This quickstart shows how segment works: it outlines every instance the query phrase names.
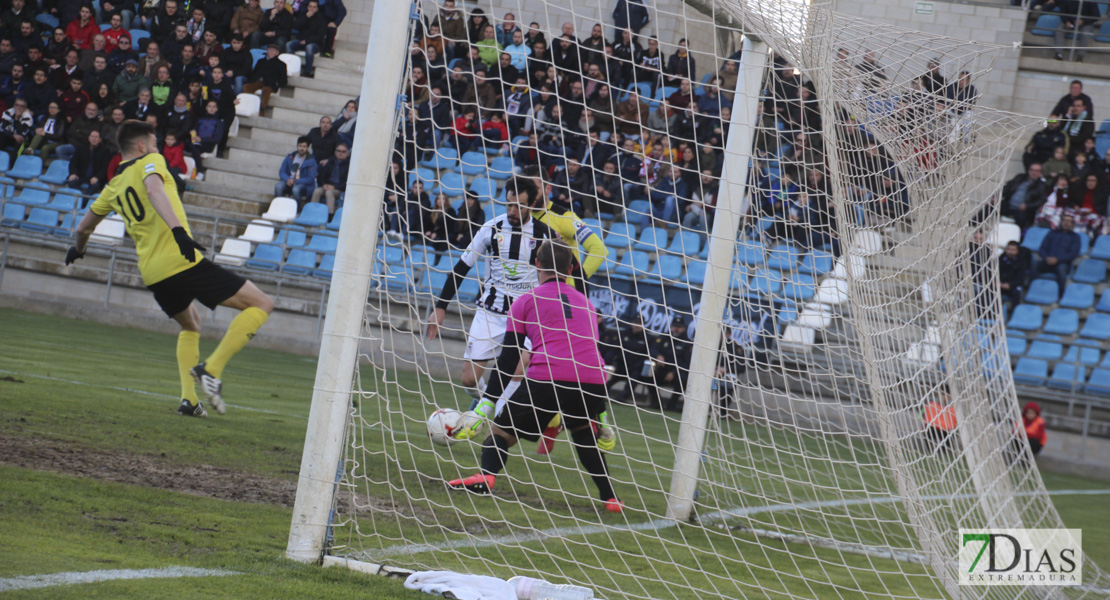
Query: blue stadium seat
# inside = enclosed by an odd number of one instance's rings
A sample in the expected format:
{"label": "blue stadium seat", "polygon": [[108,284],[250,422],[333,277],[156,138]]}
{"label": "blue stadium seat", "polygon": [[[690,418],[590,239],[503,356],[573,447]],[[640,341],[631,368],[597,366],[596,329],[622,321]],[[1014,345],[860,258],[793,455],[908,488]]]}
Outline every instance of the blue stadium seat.
{"label": "blue stadium seat", "polygon": [[140,29],[130,29],[129,32],[132,42],[132,48],[141,53],[145,53],[146,47],[146,40],[150,39],[150,34],[148,31]]}
{"label": "blue stadium seat", "polygon": [[649,263],[649,258],[647,253],[641,251],[633,250],[626,253],[617,264],[612,273],[632,278],[644,275],[648,271]]}
{"label": "blue stadium seat", "polygon": [[1088,316],[1084,325],[1080,333],[1080,337],[1104,341],[1110,339],[1110,314],[1100,313],[1093,313]]}
{"label": "blue stadium seat", "polygon": [[382,274],[383,286],[387,291],[403,293],[407,293],[412,286],[414,277],[411,265],[394,265],[387,263],[383,265]]}
{"label": "blue stadium seat", "polygon": [[1095,288],[1089,284],[1079,283],[1070,283],[1065,289],[1063,296],[1059,303],[1061,307],[1081,310],[1090,308],[1094,305],[1095,293]]}
{"label": "blue stadium seat", "polygon": [[[1110,20],[1101,24],[1094,38],[1097,41],[1103,43],[1110,43]],[[1104,8],[1107,5],[1103,4]]]}
{"label": "blue stadium seat", "polygon": [[1081,244],[1080,252],[1080,256],[1085,256],[1088,254],[1090,247],[1090,238],[1087,233],[1083,232],[1077,232],[1078,237],[1079,236]]}
{"label": "blue stadium seat", "polygon": [[798,261],[800,257],[800,252],[793,246],[789,244],[780,244],[771,249],[768,254],[767,267],[782,271],[791,272],[795,270]]}
{"label": "blue stadium seat", "polygon": [[0,217],[0,225],[7,227],[17,227],[25,220],[27,210],[25,206],[8,201],[4,204],[3,208],[2,217]]}
{"label": "blue stadium seat", "polygon": [[1015,382],[1031,385],[1043,385],[1048,376],[1048,363],[1044,360],[1022,357],[1018,361],[1014,369],[1013,376]]}
{"label": "blue stadium seat", "polygon": [[1110,289],[1108,289],[1103,292],[1095,309],[1101,312],[1110,312]]}
{"label": "blue stadium seat", "polygon": [[1037,279],[1032,282],[1024,299],[1028,303],[1042,305],[1049,305],[1057,302],[1059,296],[1058,285],[1055,280],[1043,279]]}
{"label": "blue stadium seat", "polygon": [[337,237],[332,235],[316,234],[311,239],[305,249],[323,253],[334,254],[337,248]]}
{"label": "blue stadium seat", "polygon": [[792,323],[798,319],[798,305],[789,301],[783,301],[774,316],[779,324],[787,324]]}
{"label": "blue stadium seat", "polygon": [[74,224],[74,213],[68,213],[63,216],[61,224],[52,231],[53,235],[60,237],[67,238],[73,236]]}
{"label": "blue stadium seat", "polygon": [[322,203],[309,203],[304,206],[301,212],[294,221],[295,224],[306,227],[322,227],[327,224],[329,216],[327,206]]}
{"label": "blue stadium seat", "polygon": [[1106,263],[1097,259],[1082,259],[1077,265],[1071,279],[1076,282],[1082,283],[1095,284],[1101,283],[1106,280]]}
{"label": "blue stadium seat", "polygon": [[687,285],[701,287],[704,283],[707,264],[705,261],[697,260],[690,260],[687,265],[685,276],[685,281]]}
{"label": "blue stadium seat", "polygon": [[[1100,356],[1100,348],[1096,345],[1081,345],[1077,343],[1069,347],[1062,360],[1067,363],[1078,364],[1089,366],[1095,366],[1099,364]],[[1081,342],[1085,340],[1078,340]]]}
{"label": "blue stadium seat", "polygon": [[343,207],[338,207],[335,213],[329,222],[326,227],[328,230],[337,231],[340,229],[341,222],[343,213]]}
{"label": "blue stadium seat", "polygon": [[48,205],[50,198],[50,192],[42,189],[24,188],[16,198],[10,200],[20,204],[44,206]]}
{"label": "blue stadium seat", "polygon": [[1056,30],[1060,28],[1062,23],[1061,19],[1058,15],[1052,14],[1042,14],[1037,19],[1031,31],[1033,35],[1049,37],[1053,37]]}
{"label": "blue stadium seat", "polygon": [[1016,331],[1007,331],[1007,334],[1005,338],[1008,351],[1011,357],[1017,357],[1025,354],[1027,347],[1027,341]]}
{"label": "blue stadium seat", "polygon": [[279,246],[268,244],[259,244],[255,249],[253,256],[246,263],[248,267],[269,271],[275,271],[279,268],[283,258],[283,249]]}
{"label": "blue stadium seat", "polygon": [[737,261],[742,264],[757,268],[761,268],[766,266],[766,259],[763,246],[757,241],[742,241],[738,244],[737,251]]}
{"label": "blue stadium seat", "polygon": [[652,211],[650,203],[646,200],[634,200],[629,203],[624,213],[624,217],[628,224],[643,227],[647,225],[651,218],[650,216]]}
{"label": "blue stadium seat", "polygon": [[405,261],[405,257],[403,248],[399,246],[386,246],[383,248],[379,249],[379,260],[389,264],[403,264]]}
{"label": "blue stadium seat", "polygon": [[465,304],[470,304],[475,302],[480,292],[480,285],[477,279],[473,277],[466,277],[458,288],[457,295],[458,302]]}
{"label": "blue stadium seat", "polygon": [[484,153],[475,151],[468,151],[461,156],[459,167],[459,172],[464,175],[473,176],[485,174],[487,169],[487,159]]}
{"label": "blue stadium seat", "polygon": [[437,176],[435,171],[427,168],[419,167],[417,169],[409,173],[407,178],[408,186],[411,188],[414,182],[419,179],[424,184],[427,189],[433,186],[436,180]]}
{"label": "blue stadium seat", "polygon": [[1056,364],[1050,377],[1047,382],[1048,387],[1057,389],[1070,390],[1078,390],[1082,388],[1086,379],[1087,368],[1083,366],[1061,362]]}
{"label": "blue stadium seat", "polygon": [[749,289],[753,292],[758,294],[771,295],[777,294],[782,288],[782,279],[781,274],[776,271],[761,268],[754,272],[749,281]]}
{"label": "blue stadium seat", "polygon": [[7,176],[16,179],[34,179],[42,175],[42,158],[37,156],[27,155],[23,155],[18,157],[13,166],[7,173]]}
{"label": "blue stadium seat", "polygon": [[425,269],[416,287],[416,294],[431,297],[436,296],[443,288],[447,279],[447,273],[430,269]]}
{"label": "blue stadium seat", "polygon": [[420,269],[433,266],[437,263],[439,257],[433,253],[429,254],[423,247],[412,247],[405,263],[412,265],[414,269]]}
{"label": "blue stadium seat", "polygon": [[634,234],[634,228],[626,223],[615,223],[610,228],[604,239],[605,245],[614,248],[628,248],[631,244],[630,236]]}
{"label": "blue stadium seat", "polygon": [[612,273],[616,267],[616,262],[615,253],[610,252],[598,268],[597,273]]}
{"label": "blue stadium seat", "polygon": [[266,50],[261,48],[259,48],[250,50],[253,61],[252,67],[256,65],[260,60],[266,56]]}
{"label": "blue stadium seat", "polygon": [[330,279],[334,268],[335,254],[328,254],[323,256],[319,265],[312,273],[313,276],[324,279]]}
{"label": "blue stadium seat", "polygon": [[1079,315],[1077,311],[1065,308],[1059,308],[1052,310],[1044,326],[1044,330],[1046,333],[1062,335],[1074,335],[1079,329]]}
{"label": "blue stadium seat", "polygon": [[1028,249],[1034,253],[1038,252],[1045,236],[1050,232],[1050,229],[1042,227],[1032,227],[1025,232],[1021,246]]}
{"label": "blue stadium seat", "polygon": [[49,208],[41,207],[32,207],[29,214],[24,222],[20,224],[20,228],[24,230],[36,233],[50,234],[59,225],[60,213]]}
{"label": "blue stadium seat", "polygon": [[499,156],[490,161],[488,177],[492,179],[503,181],[508,179],[514,174],[514,164],[512,158],[508,156]]}
{"label": "blue stadium seat", "polygon": [[454,148],[446,147],[440,147],[419,163],[423,167],[430,169],[445,170],[453,170],[457,168],[458,164],[458,152]]}
{"label": "blue stadium seat", "polygon": [[682,276],[684,264],[681,256],[670,254],[660,254],[648,274],[652,279],[661,279],[665,284],[678,282]]}
{"label": "blue stadium seat", "polygon": [[665,251],[677,254],[694,256],[701,250],[701,236],[696,232],[684,229],[676,233],[667,247]]}
{"label": "blue stadium seat", "polygon": [[73,212],[76,208],[80,199],[79,194],[76,190],[61,190],[54,194],[52,199],[47,206],[47,207],[60,212]]}
{"label": "blue stadium seat", "polygon": [[284,268],[284,272],[288,274],[299,275],[309,275],[315,269],[317,256],[315,252],[304,249],[295,249],[290,251],[289,255],[285,262]]}
{"label": "blue stadium seat", "polygon": [[639,237],[633,246],[637,250],[648,252],[656,252],[667,246],[667,232],[665,228],[655,227],[646,227],[641,233]]}
{"label": "blue stadium seat", "polygon": [[1097,368],[1092,370],[1086,385],[1083,391],[1088,394],[1094,394],[1106,396],[1110,396],[1110,369],[1102,368]]}
{"label": "blue stadium seat", "polygon": [[306,235],[304,231],[299,228],[294,229],[290,228],[280,229],[272,242],[274,245],[283,246],[289,248],[303,247],[306,242]]}
{"label": "blue stadium seat", "polygon": [[498,186],[497,182],[487,177],[481,176],[475,178],[469,188],[470,191],[478,195],[480,201],[487,198],[491,199],[497,196],[498,190]]}
{"label": "blue stadium seat", "polygon": [[1030,345],[1025,355],[1032,358],[1054,361],[1059,360],[1063,355],[1063,346],[1058,336],[1038,336]]}
{"label": "blue stadium seat", "polygon": [[69,173],[69,161],[59,159],[51,162],[46,171],[39,179],[42,182],[54,185],[63,185],[68,177]]}
{"label": "blue stadium seat", "polygon": [[1041,328],[1043,317],[1043,310],[1038,306],[1022,304],[1015,307],[1007,326],[1008,328],[1025,331],[1035,331]]}
{"label": "blue stadium seat", "polygon": [[445,173],[440,180],[440,185],[433,191],[433,195],[441,192],[452,198],[463,196],[466,189],[466,183],[464,177],[457,173]]}
{"label": "blue stadium seat", "polygon": [[812,299],[815,294],[816,288],[816,284],[813,277],[809,275],[799,274],[794,274],[784,285],[782,291],[782,296],[800,303]]}
{"label": "blue stadium seat", "polygon": [[53,15],[46,13],[36,15],[35,21],[41,24],[50,30],[57,28],[60,24],[59,19]]}
{"label": "blue stadium seat", "polygon": [[1098,237],[1091,250],[1090,255],[1093,258],[1104,260],[1110,260],[1110,236],[1104,236],[1106,235]]}
{"label": "blue stadium seat", "polygon": [[833,257],[831,253],[821,250],[813,250],[805,255],[798,267],[798,272],[819,277],[824,275],[833,269]]}

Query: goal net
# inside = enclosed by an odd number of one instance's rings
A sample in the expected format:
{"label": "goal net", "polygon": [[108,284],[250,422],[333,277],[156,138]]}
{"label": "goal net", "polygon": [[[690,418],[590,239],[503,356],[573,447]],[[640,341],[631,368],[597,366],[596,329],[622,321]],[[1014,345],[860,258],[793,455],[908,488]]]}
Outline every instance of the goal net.
{"label": "goal net", "polygon": [[[512,0],[454,12],[432,2],[381,9],[374,25],[401,43],[382,47],[363,96],[380,91],[355,149],[388,175],[359,174],[371,205],[361,219],[345,218],[290,544],[290,556],[372,569],[446,570],[502,577],[521,575],[586,586],[600,598],[921,598],[1104,597],[1110,581],[1093,563],[1084,564],[1084,585],[1067,589],[959,586],[960,529],[1063,528],[1027,447],[1007,352],[995,257],[1007,239],[994,200],[1013,149],[1034,120],[993,110],[978,100],[994,58],[1009,50],[837,16],[830,3],[771,0],[709,0],[651,3],[646,26],[634,1],[614,16],[596,0]],[[544,455],[528,440],[513,447],[490,495],[448,489],[448,481],[478,473],[484,438],[442,446],[431,443],[425,421],[439,407],[466,411],[497,367],[490,359],[482,380],[468,388],[468,339],[475,316],[502,306],[496,293],[498,245],[479,258],[453,296],[435,340],[425,334],[445,285],[484,222],[505,215],[521,180],[537,182],[545,197],[530,218],[567,222],[600,324],[600,348],[609,377],[607,421],[618,434],[605,463],[624,512],[607,512],[564,431]],[[510,12],[520,33],[504,25]]]}

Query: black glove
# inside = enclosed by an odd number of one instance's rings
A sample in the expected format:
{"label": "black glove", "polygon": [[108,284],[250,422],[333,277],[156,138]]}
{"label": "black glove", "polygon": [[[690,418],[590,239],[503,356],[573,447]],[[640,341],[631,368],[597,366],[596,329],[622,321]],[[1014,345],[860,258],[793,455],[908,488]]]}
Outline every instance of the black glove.
{"label": "black glove", "polygon": [[191,238],[184,228],[179,226],[172,229],[171,231],[183,257],[189,262],[196,262],[196,257],[195,250],[205,251],[206,249]]}
{"label": "black glove", "polygon": [[86,254],[83,252],[79,252],[75,246],[71,246],[68,250],[65,259],[65,265],[68,266],[72,264],[77,260],[83,258]]}

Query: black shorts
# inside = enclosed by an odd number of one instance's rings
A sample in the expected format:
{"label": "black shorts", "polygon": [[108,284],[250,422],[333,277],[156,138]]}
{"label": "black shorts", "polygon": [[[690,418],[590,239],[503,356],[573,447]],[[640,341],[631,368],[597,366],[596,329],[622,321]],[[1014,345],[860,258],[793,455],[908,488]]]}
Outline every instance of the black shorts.
{"label": "black shorts", "polygon": [[494,417],[494,424],[518,438],[534,441],[538,439],[550,421],[558,414],[562,413],[564,426],[571,431],[589,424],[607,409],[607,391],[604,384],[582,384],[575,382],[538,381],[525,379],[523,383],[509,399],[507,405]]}
{"label": "black shorts", "polygon": [[187,309],[195,298],[211,310],[236,294],[246,282],[245,279],[204,258],[195,266],[148,286],[162,310],[171,318]]}

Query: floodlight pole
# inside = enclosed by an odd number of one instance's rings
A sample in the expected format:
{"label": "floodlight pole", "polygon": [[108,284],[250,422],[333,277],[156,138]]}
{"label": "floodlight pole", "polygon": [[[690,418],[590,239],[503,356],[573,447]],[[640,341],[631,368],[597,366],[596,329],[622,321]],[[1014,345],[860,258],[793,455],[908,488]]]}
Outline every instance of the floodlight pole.
{"label": "floodlight pole", "polygon": [[721,186],[712,233],[709,239],[708,263],[696,325],[693,348],[668,503],[667,517],[677,520],[687,520],[692,516],[709,414],[713,404],[713,385],[721,342],[724,313],[728,305],[732,266],[742,218],[749,206],[747,190],[754,138],[759,116],[758,103],[768,60],[767,44],[746,34],[739,66],[733,107],[726,144]]}
{"label": "floodlight pole", "polygon": [[367,301],[386,181],[386,170],[394,136],[395,114],[406,55],[411,3],[400,0],[374,2],[361,91],[360,120],[352,151],[352,160],[344,210],[344,226],[340,230],[308,424],[286,557],[303,562],[318,562],[322,559],[336,488],[337,468],[342,455],[354,376],[359,354],[360,333]]}

